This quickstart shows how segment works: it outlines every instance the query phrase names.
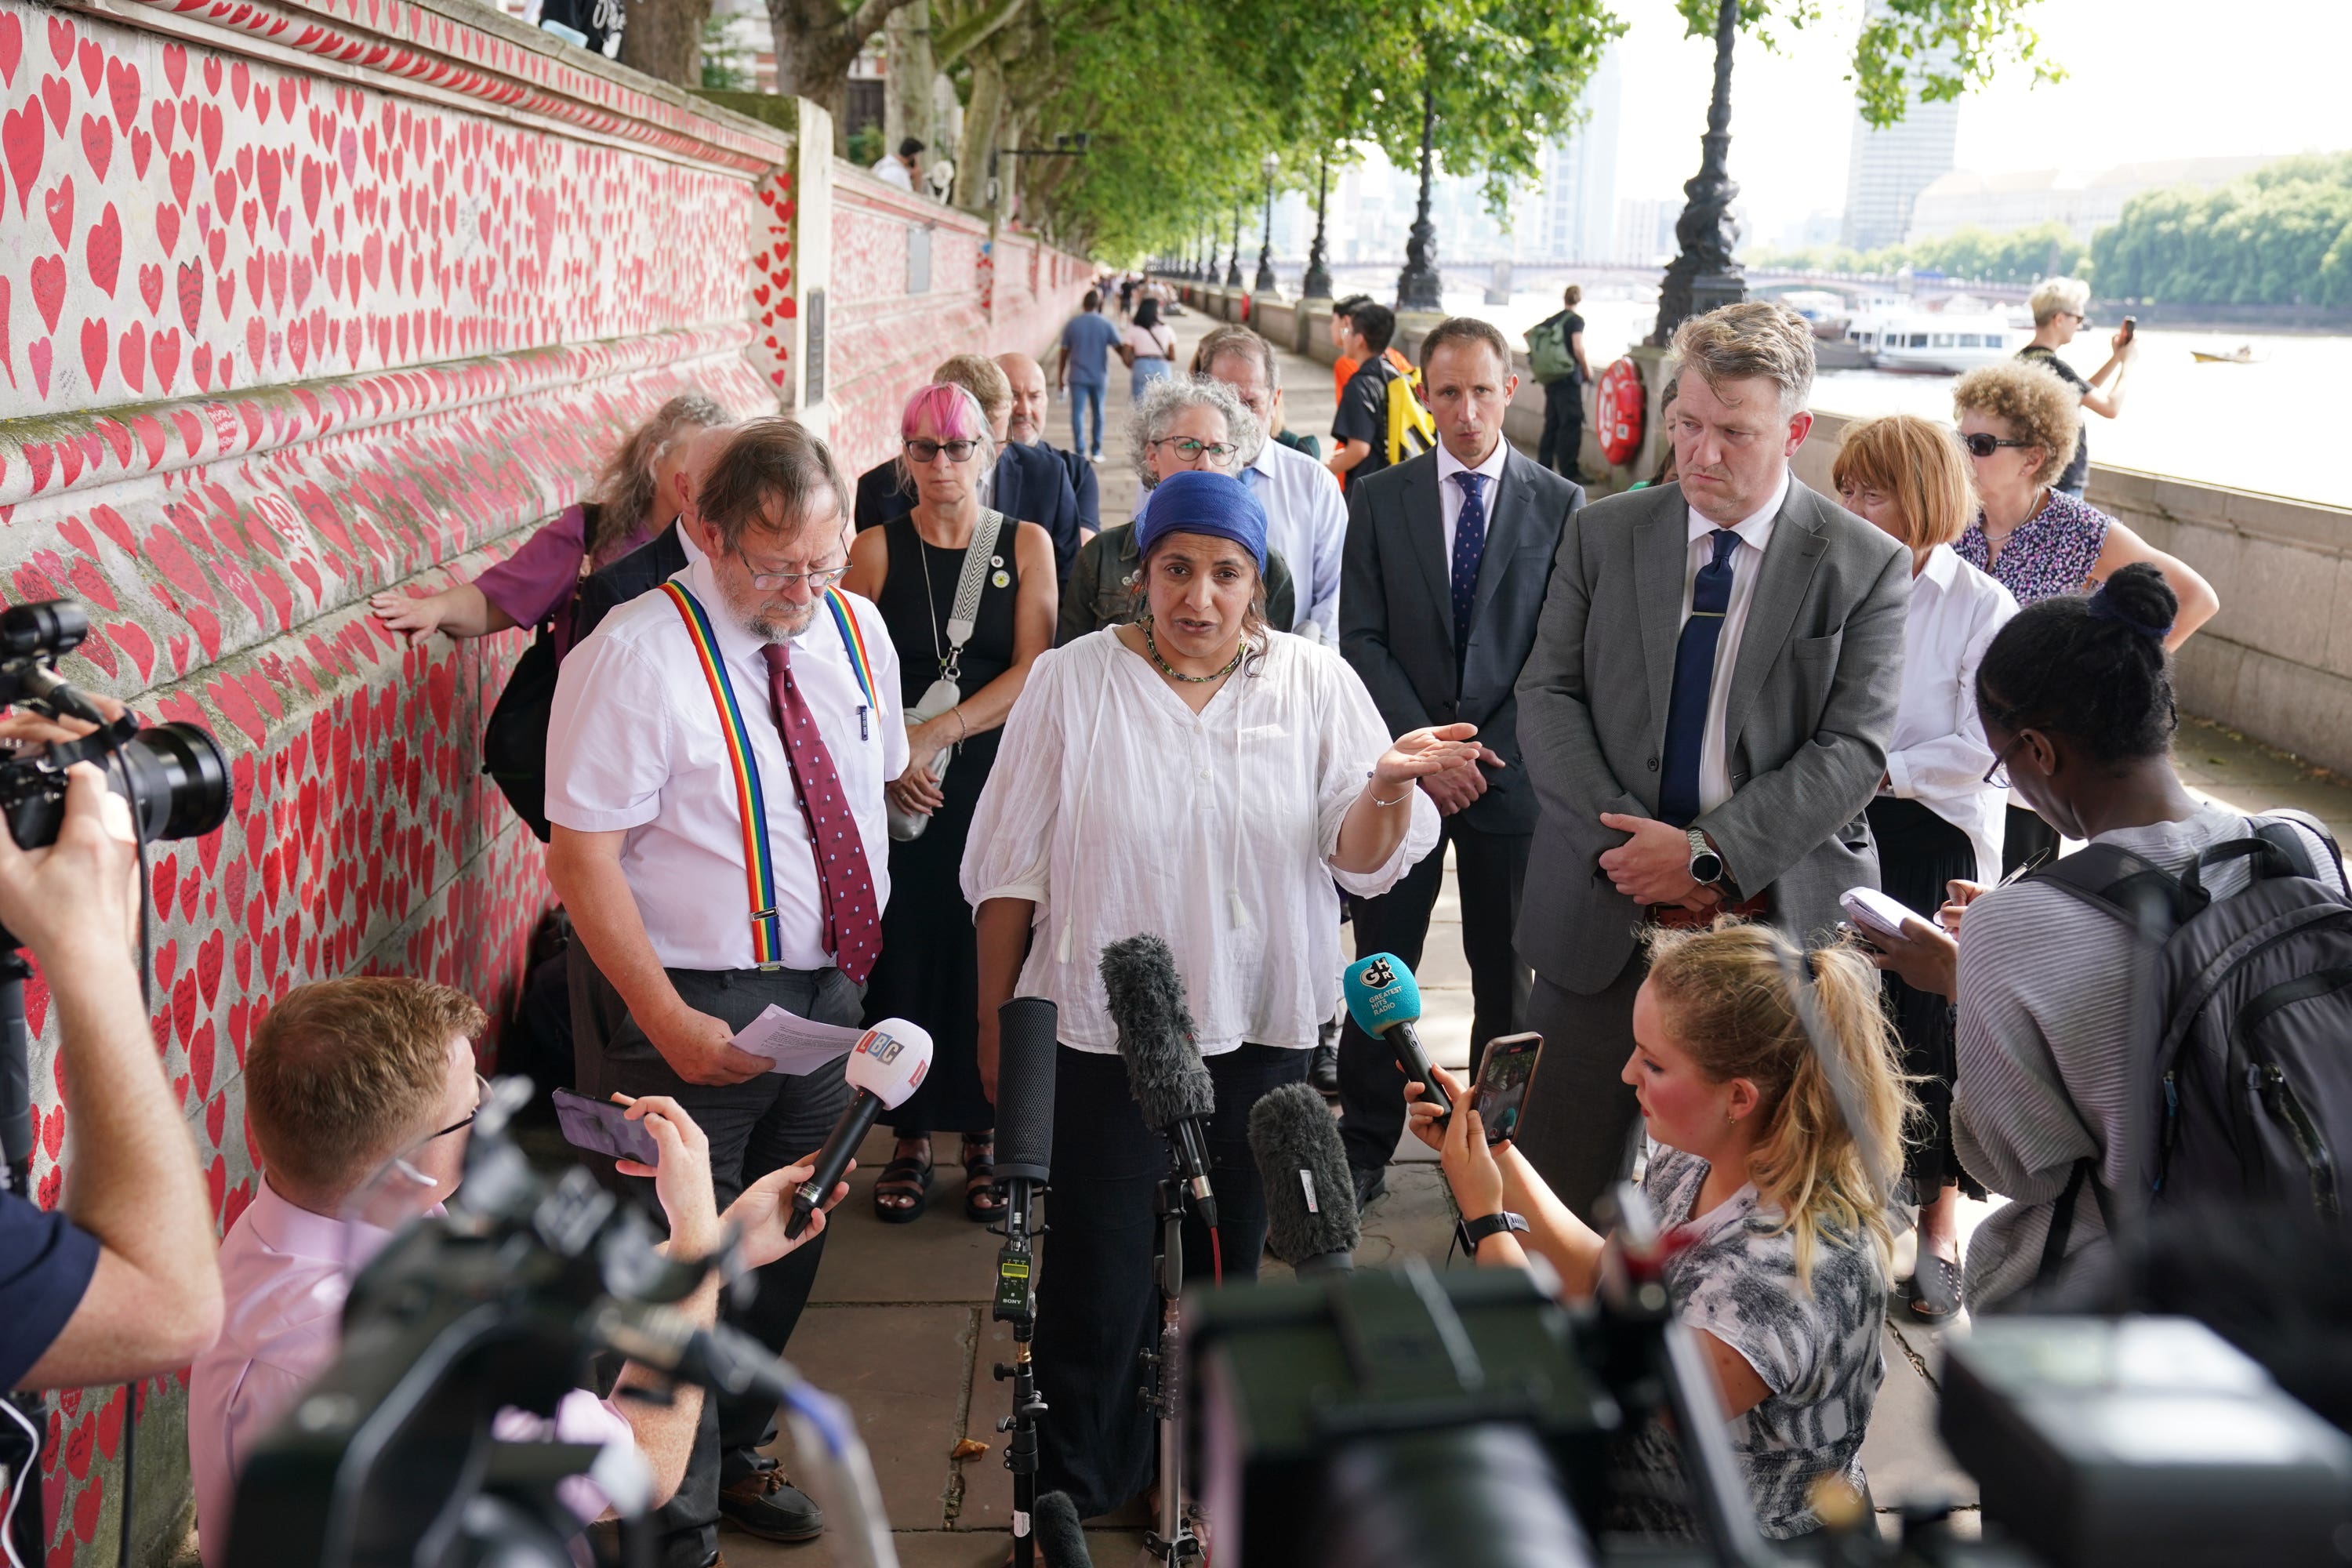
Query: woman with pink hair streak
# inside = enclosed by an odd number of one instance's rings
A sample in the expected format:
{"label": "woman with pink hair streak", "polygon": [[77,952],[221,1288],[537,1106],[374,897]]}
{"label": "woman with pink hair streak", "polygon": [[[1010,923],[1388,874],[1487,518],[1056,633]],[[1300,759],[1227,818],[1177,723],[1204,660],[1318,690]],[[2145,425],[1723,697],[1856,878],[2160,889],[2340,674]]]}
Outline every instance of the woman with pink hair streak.
{"label": "woman with pink hair streak", "polygon": [[[885,1223],[909,1224],[925,1212],[932,1179],[931,1132],[961,1133],[967,1217],[984,1225],[1003,1212],[993,1175],[993,1108],[980,1080],[977,1031],[977,962],[972,911],[961,894],[960,867],[975,806],[994,762],[1003,725],[1037,657],[1051,646],[1058,601],[1052,537],[1037,523],[1014,521],[979,504],[977,484],[998,457],[981,405],[965,387],[940,382],[919,389],[907,404],[901,420],[900,479],[918,497],[912,513],[857,534],[844,586],[879,606],[898,655],[910,752],[906,770],[887,788],[892,818],[891,898],[883,916],[882,952],[867,984],[867,1018],[904,1017],[929,1030],[936,1048],[928,1080],[897,1112],[898,1145],[875,1190],[876,1213]],[[967,628],[954,615],[969,563],[980,589]]]}

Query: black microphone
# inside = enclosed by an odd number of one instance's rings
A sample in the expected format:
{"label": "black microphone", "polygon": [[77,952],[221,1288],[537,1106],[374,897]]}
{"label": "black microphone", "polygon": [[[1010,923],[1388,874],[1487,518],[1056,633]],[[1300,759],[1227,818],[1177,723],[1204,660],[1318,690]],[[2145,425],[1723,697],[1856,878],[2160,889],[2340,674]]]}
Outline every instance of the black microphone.
{"label": "black microphone", "polygon": [[1074,1501],[1066,1492],[1057,1490],[1044,1494],[1038,1499],[1034,1521],[1036,1546],[1045,1568],[1095,1568]]}
{"label": "black microphone", "polygon": [[1304,1082],[1284,1085],[1264,1095],[1250,1112],[1248,1136],[1265,1196],[1268,1250],[1300,1275],[1353,1270],[1352,1252],[1361,1238],[1352,1180],[1337,1122],[1319,1092]]}
{"label": "black microphone", "polygon": [[1360,1028],[1374,1037],[1387,1037],[1406,1077],[1423,1086],[1423,1101],[1436,1107],[1443,1121],[1452,1110],[1450,1100],[1437,1082],[1429,1058],[1418,1039],[1415,1025],[1423,1014],[1418,984],[1405,961],[1392,953],[1381,952],[1360,958],[1343,973],[1343,994],[1348,1011]]}
{"label": "black microphone", "polygon": [[996,1097],[996,1178],[1005,1194],[1005,1247],[1000,1251],[993,1317],[1026,1326],[1034,1321],[1032,1202],[1050,1179],[1058,1025],[1056,1005],[1040,997],[1017,997],[1001,1005]]}
{"label": "black microphone", "polygon": [[896,1109],[908,1099],[926,1078],[933,1056],[933,1042],[927,1031],[902,1019],[890,1018],[866,1030],[851,1049],[845,1070],[846,1080],[856,1091],[815,1159],[813,1177],[797,1188],[784,1233],[795,1240],[805,1231],[815,1210],[840,1182],[857,1148],[884,1109]]}
{"label": "black microphone", "polygon": [[1129,1073],[1131,1092],[1148,1126],[1169,1136],[1176,1161],[1203,1223],[1214,1228],[1217,1223],[1207,1149],[1206,1122],[1215,1108],[1215,1086],[1194,1041],[1194,1029],[1171,949],[1161,938],[1145,933],[1106,944],[1099,962],[1109,1012],[1118,1031],[1118,1047]]}

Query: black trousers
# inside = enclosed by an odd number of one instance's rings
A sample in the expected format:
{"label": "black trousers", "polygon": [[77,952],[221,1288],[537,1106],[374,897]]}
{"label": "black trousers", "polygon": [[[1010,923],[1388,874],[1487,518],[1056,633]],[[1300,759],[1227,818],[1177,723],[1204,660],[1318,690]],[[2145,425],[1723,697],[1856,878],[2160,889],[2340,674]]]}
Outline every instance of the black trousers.
{"label": "black trousers", "polygon": [[[1951,1103],[1957,1065],[1953,1007],[1944,996],[1914,989],[1891,972],[1881,977],[1885,1006],[1898,1034],[1921,1113],[1906,1142],[1906,1170],[1916,1203],[1933,1202],[1943,1186],[1956,1183],[1973,1198],[1984,1199],[1987,1191],[1960,1166],[1952,1141]],[[1881,795],[1866,809],[1880,863],[1880,884],[1885,893],[1932,921],[1951,879],[1977,877],[1976,850],[1966,833],[1918,801]]]}
{"label": "black trousers", "polygon": [[[1052,1184],[1045,1214],[1050,1228],[1041,1245],[1035,1355],[1039,1392],[1049,1407],[1041,1430],[1039,1490],[1067,1490],[1083,1518],[1107,1513],[1144,1490],[1156,1477],[1156,1426],[1139,1402],[1142,1352],[1157,1340],[1161,1304],[1152,1264],[1157,1229],[1154,1193],[1169,1164],[1166,1139],[1145,1127],[1121,1057],[1064,1047],[1056,1050]],[[1246,1045],[1206,1059],[1217,1091],[1209,1141],[1224,1280],[1238,1283],[1255,1279],[1267,1226],[1263,1191],[1247,1142],[1247,1113],[1267,1090],[1306,1078],[1310,1052]],[[1193,1219],[1186,1224],[1183,1245],[1186,1279],[1209,1279],[1213,1260],[1207,1227]]]}
{"label": "black trousers", "polygon": [[2033,811],[2012,804],[2005,807],[2002,875],[2008,877],[2029,859],[2038,855],[2044,865],[2057,857],[2063,847],[2062,836]]}
{"label": "black trousers", "polygon": [[[572,954],[575,1073],[580,1091],[600,1099],[614,1091],[670,1096],[694,1118],[708,1138],[718,1203],[722,1210],[753,1182],[818,1150],[851,1098],[843,1059],[806,1076],[765,1075],[734,1086],[688,1084],[660,1056],[579,945]],[[681,1488],[659,1511],[665,1568],[698,1567],[715,1554],[719,1489],[751,1472],[758,1448],[774,1440],[775,1405],[758,1399],[707,1397]],[[862,1016],[862,990],[835,968],[817,971],[667,972],[686,1004],[740,1029],[772,1004],[816,1021],[856,1026]],[[823,1235],[757,1272],[757,1289],[748,1308],[724,1310],[725,1319],[781,1355],[809,1298],[824,1250]],[[650,1179],[615,1178],[659,1219]]]}
{"label": "black trousers", "polygon": [[1543,1035],[1545,1040],[1516,1145],[1561,1201],[1589,1224],[1596,1223],[1598,1199],[1630,1172],[1639,1119],[1634,1091],[1621,1077],[1633,1048],[1633,1002],[1646,973],[1646,959],[1638,946],[1616,978],[1601,990],[1589,994],[1571,992],[1537,975],[1526,1015],[1528,1027]]}
{"label": "black trousers", "polygon": [[1573,375],[1545,384],[1545,415],[1538,448],[1538,464],[1581,483],[1580,464],[1583,426],[1580,379]]}
{"label": "black trousers", "polygon": [[[1394,952],[1417,971],[1421,965],[1430,918],[1443,882],[1445,843],[1453,846],[1460,902],[1463,942],[1471,973],[1473,995],[1472,1070],[1475,1074],[1487,1040],[1521,1028],[1532,973],[1518,959],[1512,942],[1532,834],[1489,834],[1464,825],[1458,815],[1445,819],[1444,838],[1386,894],[1354,901],[1352,916],[1359,958],[1380,952]],[[1366,1034],[1350,1018],[1343,1027],[1339,1057],[1343,1142],[1352,1168],[1375,1171],[1389,1163],[1406,1123],[1402,1080],[1391,1045]]]}

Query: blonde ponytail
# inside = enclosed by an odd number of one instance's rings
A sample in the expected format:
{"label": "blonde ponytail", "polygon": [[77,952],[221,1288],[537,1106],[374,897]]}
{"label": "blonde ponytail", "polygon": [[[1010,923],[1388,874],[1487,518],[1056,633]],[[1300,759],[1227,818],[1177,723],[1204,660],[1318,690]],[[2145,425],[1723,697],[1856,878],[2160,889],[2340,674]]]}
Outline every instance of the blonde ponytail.
{"label": "blonde ponytail", "polygon": [[1900,1172],[1905,1125],[1917,1109],[1899,1064],[1897,1042],[1881,1006],[1878,973],[1857,950],[1843,944],[1803,954],[1818,1016],[1854,1090],[1860,1125],[1850,1127],[1799,1017],[1790,983],[1798,949],[1771,927],[1720,921],[1708,931],[1657,932],[1650,941],[1651,982],[1675,1039],[1707,1079],[1718,1083],[1747,1077],[1759,1089],[1761,1126],[1748,1168],[1759,1193],[1781,1209],[1783,1228],[1794,1234],[1796,1274],[1809,1285],[1814,1247],[1823,1230],[1872,1243],[1883,1272],[1888,1266],[1893,1242],[1892,1195],[1871,1178],[1870,1171]]}

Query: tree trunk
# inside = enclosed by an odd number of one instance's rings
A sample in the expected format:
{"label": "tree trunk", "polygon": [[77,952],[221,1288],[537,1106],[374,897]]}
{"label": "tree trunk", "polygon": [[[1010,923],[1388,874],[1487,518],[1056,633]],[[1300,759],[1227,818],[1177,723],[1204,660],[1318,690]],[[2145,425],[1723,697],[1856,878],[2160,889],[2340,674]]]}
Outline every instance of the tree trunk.
{"label": "tree trunk", "polygon": [[776,42],[777,91],[783,96],[803,96],[827,108],[833,117],[835,155],[846,154],[847,71],[866,40],[910,0],[861,0],[853,12],[844,13],[839,0],[766,0]]}
{"label": "tree trunk", "polygon": [[1004,106],[1004,76],[992,50],[984,49],[971,58],[972,86],[958,153],[956,205],[984,216],[989,211],[986,196],[989,155],[994,145]]}
{"label": "tree trunk", "polygon": [[929,0],[914,0],[892,16],[885,30],[888,47],[886,89],[884,132],[887,148],[893,153],[904,138],[912,136],[931,149],[925,160],[926,167],[939,156],[932,115],[934,65],[931,43],[931,16]]}
{"label": "tree trunk", "polygon": [[700,31],[712,8],[712,0],[631,0],[621,41],[619,63],[662,80],[690,89],[701,86]]}

